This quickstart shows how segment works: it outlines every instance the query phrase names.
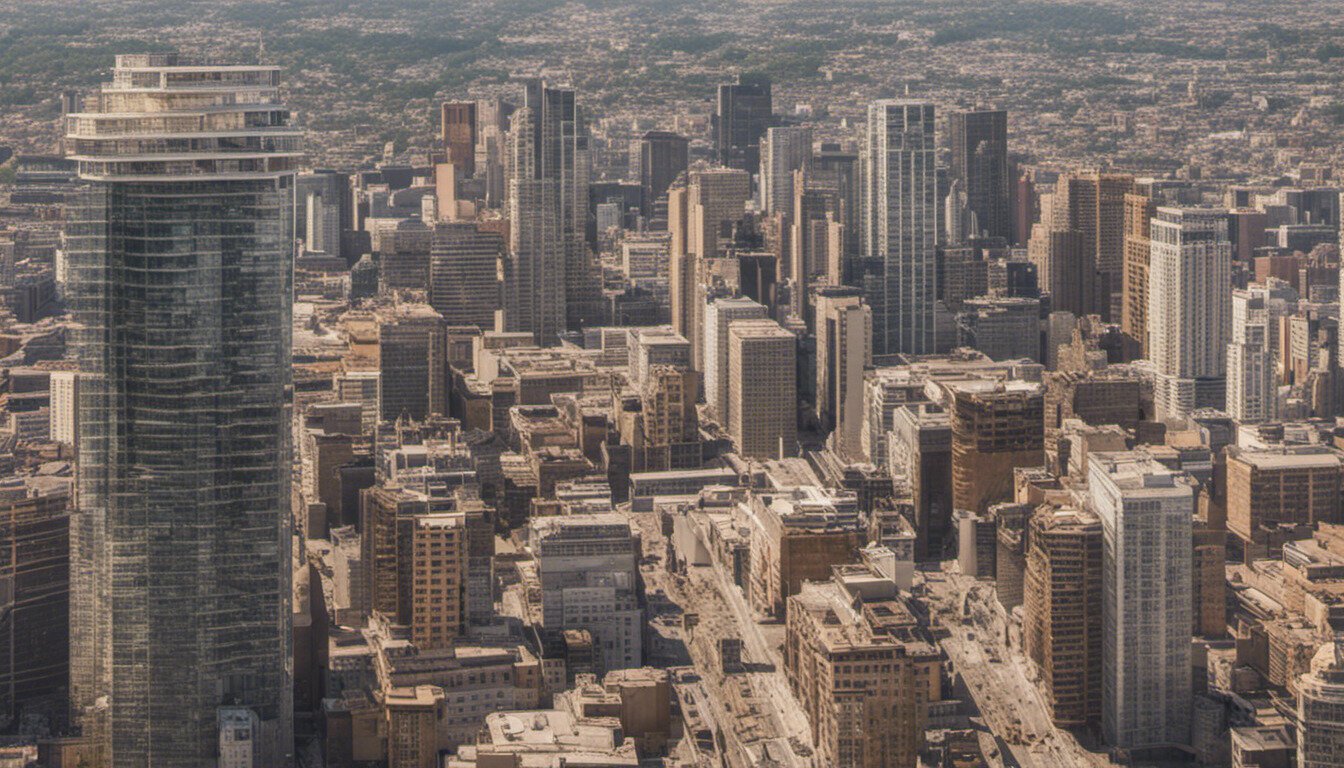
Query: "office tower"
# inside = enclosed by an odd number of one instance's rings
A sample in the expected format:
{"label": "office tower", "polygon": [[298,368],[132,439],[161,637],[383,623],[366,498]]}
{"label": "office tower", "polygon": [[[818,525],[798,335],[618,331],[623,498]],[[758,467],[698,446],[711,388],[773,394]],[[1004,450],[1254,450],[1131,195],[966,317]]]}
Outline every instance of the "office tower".
{"label": "office tower", "polygon": [[768,75],[740,74],[736,83],[718,85],[716,109],[712,117],[712,122],[717,162],[723,166],[745,171],[752,176],[759,172],[762,138],[773,121],[771,83]]}
{"label": "office tower", "polygon": [[1299,677],[1296,713],[1297,725],[1297,759],[1299,768],[1331,768],[1339,765],[1344,748],[1344,654],[1343,642],[1337,632],[1333,642],[1322,646],[1312,661],[1310,672]]}
{"label": "office tower", "polygon": [[865,161],[867,166],[864,202],[864,254],[861,284],[874,318],[874,354],[927,354],[935,351],[934,306],[937,294],[936,253],[938,207],[934,107],[929,101],[887,100],[869,104]]}
{"label": "office tower", "polygon": [[893,477],[902,477],[909,483],[914,507],[914,524],[916,532],[916,562],[939,561],[952,539],[951,523],[953,510],[952,480],[953,472],[951,424],[948,413],[920,405],[897,407],[892,415],[886,455],[881,462],[888,467]]}
{"label": "office tower", "polygon": [[1148,313],[1150,358],[1156,367],[1155,400],[1159,417],[1182,416],[1197,408],[1209,407],[1221,409],[1225,406],[1226,353],[1231,321],[1231,245],[1227,236],[1227,221],[1222,212],[1209,209],[1160,207],[1152,220]]}
{"label": "office tower", "polygon": [[686,338],[665,327],[637,327],[628,329],[626,347],[628,358],[628,376],[631,386],[637,389],[642,387],[649,372],[654,366],[661,365],[671,366],[681,369],[691,369],[691,344]]}
{"label": "office tower", "polygon": [[296,181],[296,238],[304,241],[306,250],[310,252],[323,253],[333,256],[342,256],[341,239],[343,228],[348,227],[352,212],[342,212],[342,204],[350,202],[349,179],[348,175],[327,171],[299,174]]}
{"label": "office tower", "polygon": [[1340,523],[1341,461],[1337,452],[1323,446],[1302,446],[1275,450],[1256,451],[1229,448],[1226,463],[1226,529],[1239,539],[1250,555],[1268,557],[1269,535],[1278,525],[1314,526],[1320,523]]}
{"label": "office tower", "polygon": [[381,397],[381,372],[373,370],[353,370],[338,372],[334,378],[334,387],[338,403],[359,403],[361,407],[361,432],[372,433],[379,421]]}
{"label": "office tower", "polygon": [[495,330],[496,313],[502,309],[501,294],[499,282],[500,261],[506,257],[504,238],[498,233],[479,229],[475,223],[441,223],[434,228],[430,256],[429,303],[449,326],[474,326],[484,331]]}
{"label": "office tower", "polygon": [[1010,208],[1010,179],[1007,146],[1007,113],[1001,109],[953,113],[950,118],[951,150],[950,179],[959,183],[966,197],[966,204],[976,223],[976,230],[967,234],[973,237],[1001,237],[1008,241],[1012,239],[1012,224]]}
{"label": "office tower", "polygon": [[554,178],[538,177],[535,164],[537,139],[532,109],[525,107],[515,112],[510,139],[510,163],[508,187],[509,257],[506,267],[505,324],[506,331],[532,333],[538,344],[554,343],[566,328],[566,236],[562,225],[558,181]]}
{"label": "office tower", "polygon": [[1028,247],[1030,261],[1037,267],[1041,288],[1051,296],[1051,308],[1078,316],[1087,314],[1091,306],[1090,298],[1094,291],[1094,276],[1083,233],[1072,229],[1054,229],[1045,222],[1034,225]]}
{"label": "office tower", "polygon": [[1231,338],[1227,350],[1227,387],[1226,410],[1228,415],[1242,423],[1252,423],[1274,419],[1277,413],[1277,387],[1274,355],[1271,348],[1271,336],[1274,331],[1266,304],[1269,298],[1268,290],[1257,286],[1233,291],[1231,314],[1232,319]]}
{"label": "office tower", "polygon": [[1135,190],[1125,195],[1124,210],[1124,267],[1122,293],[1121,329],[1138,347],[1140,354],[1145,357],[1149,354],[1148,319],[1148,292],[1151,245],[1151,220],[1156,214],[1157,203],[1150,194],[1144,192],[1137,183]]}
{"label": "office tower", "polygon": [[432,245],[432,231],[421,219],[387,220],[373,224],[372,247],[378,258],[380,292],[391,293],[399,290],[410,291],[423,291],[428,284],[430,253]]}
{"label": "office tower", "polygon": [[791,213],[794,199],[794,172],[809,170],[812,156],[812,128],[797,126],[768,128],[761,145],[761,176],[760,180],[762,207],[767,215],[778,212]]}
{"label": "office tower", "polygon": [[678,134],[664,131],[649,131],[640,139],[640,177],[642,193],[642,213],[647,221],[661,221],[663,225],[652,229],[666,229],[666,213],[660,218],[657,214],[659,210],[659,199],[663,197],[676,179],[688,169],[688,138]]}
{"label": "office tower", "polygon": [[728,424],[730,419],[729,380],[729,328],[734,321],[750,319],[766,319],[770,317],[767,308],[745,297],[715,299],[705,310],[705,336],[703,342],[703,366],[705,398],[710,413],[723,425]]}
{"label": "office tower", "polygon": [[529,524],[529,545],[535,559],[541,587],[542,626],[549,630],[584,629],[592,634],[598,669],[605,671],[637,667],[642,663],[643,614],[639,604],[639,541],[626,517],[612,512],[535,518]]}
{"label": "office tower", "polygon": [[958,345],[979,350],[995,361],[1022,359],[1037,361],[1041,360],[1040,339],[1040,300],[1024,298],[983,298],[967,300],[957,317],[958,329]]}
{"label": "office tower", "polygon": [[1104,738],[1109,745],[1132,751],[1189,744],[1191,719],[1192,533],[1196,483],[1188,476],[1173,472],[1143,452],[1090,453],[1088,488],[1091,505],[1103,526],[1103,619],[1102,720]]}
{"label": "office tower", "polygon": [[862,166],[857,152],[843,150],[838,144],[822,142],[820,150],[813,159],[812,168],[815,174],[823,174],[834,179],[834,187],[840,202],[839,221],[843,231],[841,284],[856,285],[854,273],[854,263],[862,253],[863,246],[862,207],[860,202],[863,194]]}
{"label": "office tower", "polygon": [[67,480],[55,478],[37,479],[11,478],[0,484],[0,546],[6,554],[0,564],[0,582],[5,588],[0,601],[0,715],[13,725],[24,715],[43,717],[54,727],[65,721],[70,667],[70,488]]}
{"label": "office tower", "polygon": [[80,377],[77,371],[51,371],[49,382],[49,435],[51,440],[72,446],[77,448],[78,424],[78,404]]}
{"label": "office tower", "polygon": [[[77,439],[80,446],[79,501],[72,523],[72,695],[74,709],[102,764],[214,766],[220,743],[218,712],[224,705],[248,710],[256,719],[255,753],[259,764],[287,765],[292,747],[292,690],[288,651],[291,611],[289,406],[294,187],[301,140],[279,98],[277,66],[215,66],[170,54],[117,56],[112,83],[104,86],[95,111],[67,117],[68,136],[86,186],[66,220],[74,343],[82,374]],[[182,131],[191,149],[170,148]]]}
{"label": "office tower", "polygon": [[411,619],[411,639],[419,650],[428,650],[450,647],[465,623],[466,607],[465,603],[467,552],[464,514],[456,513],[439,513],[412,517],[413,530],[411,546],[413,587]]}
{"label": "office tower", "polygon": [[378,315],[378,346],[380,366],[380,416],[383,421],[395,421],[403,416],[415,420],[423,420],[431,414],[446,414],[446,335],[442,317],[429,306],[422,304],[401,304],[381,309]]}
{"label": "office tower", "polygon": [[861,432],[865,413],[863,408],[864,372],[872,364],[872,312],[863,302],[862,291],[854,288],[837,287],[818,290],[816,298],[816,412],[822,431],[831,430],[830,446],[843,460],[862,461]]}
{"label": "office tower", "polygon": [[834,286],[844,285],[846,262],[844,247],[843,203],[839,188],[840,178],[835,172],[801,169],[794,172],[789,219],[789,276],[792,287],[794,312],[811,324],[815,318],[811,304],[812,286],[818,283]]}
{"label": "office tower", "polygon": [[1050,210],[1049,229],[1055,231],[1075,231],[1081,233],[1084,258],[1090,274],[1085,278],[1092,291],[1085,297],[1082,315],[1097,314],[1105,321],[1113,322],[1121,319],[1124,261],[1125,197],[1133,188],[1134,180],[1132,176],[1095,172],[1077,172],[1061,175],[1058,180]]}
{"label": "office tower", "polygon": [[741,455],[748,458],[769,459],[795,455],[797,451],[797,413],[796,390],[797,338],[772,319],[735,320],[729,324],[728,359],[728,431]]}
{"label": "office tower", "polygon": [[[915,631],[915,617],[898,596],[895,584],[860,566],[849,566],[828,582],[807,582],[800,593],[790,597],[786,624],[785,671],[811,728],[811,738],[821,765],[855,768],[898,768],[918,765],[930,692],[926,681],[940,672],[929,646]],[[859,588],[845,582],[847,576],[872,586],[858,598]]]}
{"label": "office tower", "polygon": [[554,181],[557,187],[558,212],[564,256],[563,286],[564,296],[563,309],[566,327],[571,330],[600,323],[601,309],[601,273],[590,253],[586,238],[589,209],[589,185],[591,173],[590,137],[585,115],[573,88],[551,87],[538,79],[528,82],[524,95],[524,109],[514,114],[514,125],[529,120],[532,128],[534,159],[531,169],[533,179]]}
{"label": "office tower", "polygon": [[732,225],[743,218],[750,193],[750,177],[744,171],[722,168],[690,172],[686,189],[675,186],[669,192],[669,228],[672,239],[669,276],[673,329],[693,341],[693,367],[702,371],[702,332],[704,311],[702,266],[705,259],[718,257],[720,250],[720,240],[731,234]]}
{"label": "office tower", "polygon": [[477,135],[477,104],[473,102],[446,102],[441,105],[441,143],[446,151],[447,161],[454,166],[454,171],[463,178],[474,178],[475,170]]}
{"label": "office tower", "polygon": [[982,513],[994,504],[1011,501],[1014,493],[1013,468],[1040,466],[1044,459],[1044,399],[1041,384],[1022,381],[973,380],[944,384],[948,394],[952,431],[953,493],[953,509]]}
{"label": "office tower", "polygon": [[1081,728],[1100,722],[1102,709],[1103,539],[1101,522],[1092,512],[1045,505],[1031,518],[1023,601],[1023,643],[1025,653],[1039,671],[1046,704],[1057,727]]}

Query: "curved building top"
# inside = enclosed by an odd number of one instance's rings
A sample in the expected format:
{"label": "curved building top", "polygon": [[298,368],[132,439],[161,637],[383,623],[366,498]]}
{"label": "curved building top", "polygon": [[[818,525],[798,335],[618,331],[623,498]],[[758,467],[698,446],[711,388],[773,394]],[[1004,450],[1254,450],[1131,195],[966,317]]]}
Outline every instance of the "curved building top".
{"label": "curved building top", "polygon": [[91,110],[66,117],[66,144],[69,157],[78,162],[81,179],[97,181],[182,181],[248,179],[286,175],[296,172],[302,155],[302,132],[290,124],[291,110],[279,99],[280,68],[272,65],[215,65],[174,54],[117,55],[112,82],[103,85]]}

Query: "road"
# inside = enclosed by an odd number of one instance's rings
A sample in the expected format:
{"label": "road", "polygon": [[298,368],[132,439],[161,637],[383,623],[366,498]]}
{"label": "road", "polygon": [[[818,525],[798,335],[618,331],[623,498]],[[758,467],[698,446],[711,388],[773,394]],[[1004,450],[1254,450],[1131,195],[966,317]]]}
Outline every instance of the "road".
{"label": "road", "polygon": [[[685,577],[667,573],[663,567],[664,540],[653,513],[631,513],[631,517],[640,530],[646,556],[651,562],[643,568],[646,592],[661,591],[684,611],[699,615],[700,624],[692,631],[695,642],[683,636],[696,669],[700,671],[714,722],[735,726],[723,729],[727,745],[726,753],[729,766],[747,768],[760,764],[765,749],[788,768],[813,768],[809,725],[787,683],[780,654],[757,623],[741,592],[719,571],[709,567],[692,567]],[[740,637],[743,643],[742,659],[748,671],[721,674],[716,641],[722,637]]]}
{"label": "road", "polygon": [[[924,578],[930,594],[931,609],[939,613],[951,636],[941,641],[945,651],[964,681],[985,723],[1006,745],[1013,759],[1024,768],[1075,768],[1091,766],[1098,768],[1113,765],[1107,758],[1082,748],[1071,734],[1056,728],[1051,721],[1040,691],[1026,674],[1026,660],[1004,643],[1005,619],[997,605],[991,605],[993,594],[989,585],[952,573],[925,573]],[[963,600],[970,610],[971,624],[961,623]]]}

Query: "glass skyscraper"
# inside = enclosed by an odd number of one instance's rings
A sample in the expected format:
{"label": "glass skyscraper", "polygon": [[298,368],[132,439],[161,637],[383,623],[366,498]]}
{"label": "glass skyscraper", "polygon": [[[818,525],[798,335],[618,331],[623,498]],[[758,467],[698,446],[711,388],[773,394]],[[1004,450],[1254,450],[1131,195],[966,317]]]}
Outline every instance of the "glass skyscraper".
{"label": "glass skyscraper", "polygon": [[292,748],[290,642],[290,334],[295,174],[302,139],[279,97],[276,66],[210,66],[174,54],[122,55],[90,111],[67,116],[67,146],[85,184],[68,219],[69,298],[82,377],[79,405],[79,498],[72,529],[72,696],[76,717],[100,753],[96,763],[114,766],[215,766],[225,745],[233,761],[241,753],[255,765],[289,765]]}

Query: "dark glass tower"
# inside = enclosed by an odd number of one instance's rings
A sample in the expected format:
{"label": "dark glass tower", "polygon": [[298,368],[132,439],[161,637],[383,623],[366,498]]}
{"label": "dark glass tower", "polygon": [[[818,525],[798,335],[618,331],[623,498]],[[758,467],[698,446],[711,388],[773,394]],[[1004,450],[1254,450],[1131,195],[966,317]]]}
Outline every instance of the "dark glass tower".
{"label": "dark glass tower", "polygon": [[713,117],[714,138],[718,162],[727,167],[745,170],[754,175],[760,171],[760,142],[773,120],[771,80],[765,75],[739,75],[736,84],[723,84],[718,87],[716,111]]}
{"label": "dark glass tower", "polygon": [[1000,110],[953,113],[950,122],[951,144],[951,178],[962,182],[969,210],[975,215],[978,231],[968,234],[973,237],[1000,237],[1010,241],[1013,233],[1010,205],[1010,182],[1007,149],[1007,112]]}
{"label": "dark glass tower", "polygon": [[67,117],[67,143],[85,186],[67,221],[74,342],[83,375],[79,404],[79,500],[72,526],[72,697],[78,720],[99,751],[97,765],[214,767],[223,752],[251,751],[251,764],[283,766],[292,763],[290,636],[290,346],[295,169],[302,142],[279,98],[276,66],[211,66],[171,54],[120,56],[93,109]]}

